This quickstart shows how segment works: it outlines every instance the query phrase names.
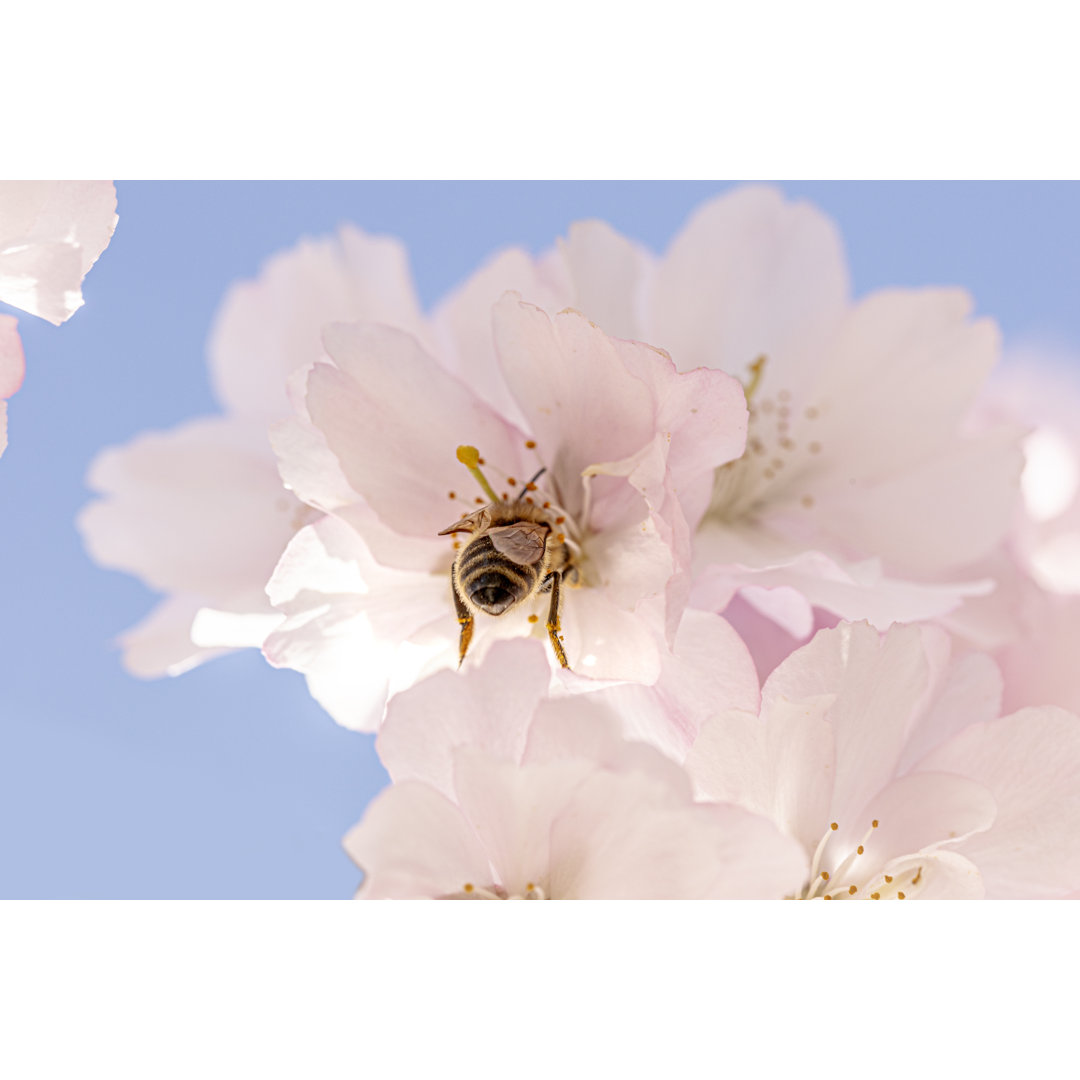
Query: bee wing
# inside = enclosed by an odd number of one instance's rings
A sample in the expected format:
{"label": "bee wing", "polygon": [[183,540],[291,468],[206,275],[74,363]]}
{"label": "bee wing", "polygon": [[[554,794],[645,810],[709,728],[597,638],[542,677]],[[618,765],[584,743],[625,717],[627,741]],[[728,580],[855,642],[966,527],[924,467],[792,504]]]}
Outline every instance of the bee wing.
{"label": "bee wing", "polygon": [[549,531],[548,526],[531,522],[518,522],[513,524],[490,529],[486,534],[490,539],[495,550],[520,565],[531,565],[540,561],[544,555],[546,539]]}
{"label": "bee wing", "polygon": [[459,532],[480,532],[486,529],[490,522],[490,513],[487,507],[484,507],[460,519],[452,525],[441,531],[437,535],[447,535]]}

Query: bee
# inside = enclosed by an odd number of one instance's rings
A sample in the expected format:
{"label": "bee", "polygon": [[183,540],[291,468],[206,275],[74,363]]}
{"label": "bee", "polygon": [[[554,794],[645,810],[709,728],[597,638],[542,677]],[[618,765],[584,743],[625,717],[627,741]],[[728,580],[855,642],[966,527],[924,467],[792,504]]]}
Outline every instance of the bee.
{"label": "bee", "polygon": [[[465,532],[472,534],[459,551],[451,569],[453,596],[460,629],[459,666],[463,662],[473,636],[475,612],[499,616],[539,594],[550,594],[546,628],[557,659],[563,668],[569,668],[560,634],[560,608],[563,578],[577,579],[565,535],[558,531],[555,513],[525,500],[525,495],[544,470],[539,471],[514,500],[497,499],[485,480],[483,486],[493,501],[454,523],[437,535]],[[476,464],[463,458],[459,449],[459,458],[478,474]]]}

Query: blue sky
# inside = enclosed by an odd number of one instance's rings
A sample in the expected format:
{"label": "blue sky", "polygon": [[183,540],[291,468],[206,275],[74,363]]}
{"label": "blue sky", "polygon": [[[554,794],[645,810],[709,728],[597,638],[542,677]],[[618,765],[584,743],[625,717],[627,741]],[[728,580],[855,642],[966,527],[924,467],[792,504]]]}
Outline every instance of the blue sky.
{"label": "blue sky", "polygon": [[[598,216],[657,250],[665,245],[697,202],[729,185],[714,183],[181,183],[118,183],[119,224],[114,240],[85,282],[86,306],[60,329],[17,312],[27,354],[27,382],[10,404],[10,447],[0,461],[0,556],[4,594],[0,641],[0,897],[257,898],[347,897],[359,880],[339,841],[386,779],[369,738],[339,729],[308,697],[302,677],[270,669],[256,652],[232,655],[177,678],[142,683],[123,673],[112,639],[151,608],[153,597],[135,578],[95,567],[83,551],[73,520],[88,496],[83,480],[99,449],[215,410],[205,370],[204,343],[215,309],[230,282],[253,275],[267,255],[347,221],[406,241],[422,300],[429,305],[495,249],[514,242],[540,251],[576,219]],[[1037,340],[1080,356],[1080,183],[781,183],[790,195],[808,197],[837,220],[846,241],[857,295],[888,285],[960,284],[973,292],[978,312],[998,319],[1008,344]]]}

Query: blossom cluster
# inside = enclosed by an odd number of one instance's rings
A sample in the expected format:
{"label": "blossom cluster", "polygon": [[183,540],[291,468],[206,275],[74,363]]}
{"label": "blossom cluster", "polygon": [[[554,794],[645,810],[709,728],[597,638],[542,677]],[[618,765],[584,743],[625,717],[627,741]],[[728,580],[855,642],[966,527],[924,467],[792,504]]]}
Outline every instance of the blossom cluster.
{"label": "blossom cluster", "polygon": [[427,313],[420,308],[402,245],[349,227],[278,255],[224,298],[208,353],[221,412],[101,453],[88,478],[98,495],[78,521],[90,553],[101,564],[130,571],[164,594],[156,609],[123,636],[124,664],[137,676],[175,675],[234,648],[260,647],[271,664],[304,672],[312,694],[342,726],[377,734],[376,748],[392,780],[344,841],[362,871],[361,898],[893,898],[1066,897],[1080,891],[1080,688],[1068,642],[1080,621],[1080,460],[1075,391],[1062,371],[1020,364],[997,371],[1001,335],[959,288],[891,289],[854,299],[838,231],[815,207],[751,186],[706,202],[659,257],[597,220],[577,224],[547,253],[503,250]]}

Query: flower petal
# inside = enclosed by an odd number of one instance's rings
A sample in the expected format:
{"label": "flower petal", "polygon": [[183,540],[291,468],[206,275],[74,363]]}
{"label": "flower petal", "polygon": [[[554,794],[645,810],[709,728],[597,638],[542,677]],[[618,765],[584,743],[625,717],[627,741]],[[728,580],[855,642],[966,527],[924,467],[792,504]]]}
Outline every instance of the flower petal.
{"label": "flower petal", "polygon": [[395,326],[415,334],[422,334],[423,319],[412,283],[406,249],[392,237],[370,236],[351,226],[343,226],[335,237],[302,240],[292,249],[275,255],[263,264],[256,280],[239,282],[229,290],[216,317],[208,345],[210,368],[218,400],[232,414],[270,420],[286,415],[290,409],[285,394],[286,379],[296,369],[323,356],[321,332],[325,324],[365,319]]}
{"label": "flower petal", "polygon": [[304,518],[305,508],[284,490],[267,451],[265,431],[258,426],[220,417],[192,421],[171,431],[144,434],[125,446],[104,450],[91,466],[87,484],[105,497],[85,506],[77,521],[88,551],[99,564],[137,574],[154,589],[203,597],[204,605],[235,612],[270,613],[263,590],[281,553]]}
{"label": "flower petal", "polygon": [[107,181],[0,181],[0,300],[60,325],[83,304],[81,282],[90,268],[108,244],[117,225],[115,186]]}
{"label": "flower petal", "polygon": [[[457,508],[470,499],[474,486],[455,454],[459,444],[476,445],[487,460],[515,477],[526,476],[524,437],[436,364],[412,337],[395,329],[369,324],[335,324],[324,331],[324,345],[338,367],[317,363],[309,376],[307,402],[312,420],[321,430],[353,488],[363,496],[388,526],[407,536],[433,537],[460,515]],[[448,498],[449,491],[462,491],[467,498],[456,503]]]}
{"label": "flower petal", "polygon": [[847,305],[849,283],[840,236],[832,222],[806,202],[787,203],[777,190],[755,185],[715,198],[698,209],[681,231],[658,266],[643,337],[668,350],[682,371],[703,365],[740,375],[757,356],[767,355],[767,377],[771,383],[797,392],[814,369],[813,358]]}
{"label": "flower petal", "polygon": [[967,839],[955,849],[979,866],[989,898],[1060,898],[1080,888],[1080,718],[1055,707],[1027,708],[1004,718],[970,726],[931,753],[918,765],[919,770],[951,771],[971,778],[987,786],[997,802],[998,812],[992,827]]}
{"label": "flower petal", "polygon": [[344,849],[365,874],[357,899],[414,898],[436,898],[460,892],[467,882],[482,887],[491,884],[491,869],[486,853],[457,806],[436,790],[421,783],[405,782],[382,791],[369,806],[362,821],[350,830],[344,840]]}
{"label": "flower petal", "polygon": [[520,762],[535,707],[547,691],[551,676],[550,664],[541,644],[535,640],[521,639],[494,644],[484,662],[462,671],[441,671],[392,699],[375,747],[395,783],[407,779],[422,780],[451,797],[453,793],[453,750],[466,744],[481,748],[496,759]]}

